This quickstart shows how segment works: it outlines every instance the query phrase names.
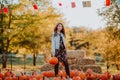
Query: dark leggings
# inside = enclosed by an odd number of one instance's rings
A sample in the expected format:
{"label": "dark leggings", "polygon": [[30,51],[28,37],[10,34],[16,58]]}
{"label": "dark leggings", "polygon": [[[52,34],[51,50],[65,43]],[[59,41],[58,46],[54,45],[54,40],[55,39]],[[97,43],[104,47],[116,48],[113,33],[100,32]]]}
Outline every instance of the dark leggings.
{"label": "dark leggings", "polygon": [[[70,73],[68,61],[64,61],[63,63],[64,63],[66,73],[70,78]],[[56,64],[54,68],[55,74],[56,77],[58,74],[58,70],[59,64],[60,63]]]}

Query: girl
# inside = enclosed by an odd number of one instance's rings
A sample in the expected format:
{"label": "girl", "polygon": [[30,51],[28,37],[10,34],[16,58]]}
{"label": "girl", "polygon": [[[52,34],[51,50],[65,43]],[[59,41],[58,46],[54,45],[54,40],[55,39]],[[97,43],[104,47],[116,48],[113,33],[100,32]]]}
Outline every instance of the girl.
{"label": "girl", "polygon": [[68,78],[69,80],[70,78],[69,79],[70,75],[69,65],[67,60],[66,51],[65,38],[65,32],[64,27],[62,23],[58,23],[54,29],[54,31],[52,35],[52,55],[50,56],[54,57],[53,56],[58,58],[58,62],[59,60],[58,64],[57,64],[54,66],[55,76],[58,76],[58,72],[59,62],[62,62],[64,64],[66,73]]}

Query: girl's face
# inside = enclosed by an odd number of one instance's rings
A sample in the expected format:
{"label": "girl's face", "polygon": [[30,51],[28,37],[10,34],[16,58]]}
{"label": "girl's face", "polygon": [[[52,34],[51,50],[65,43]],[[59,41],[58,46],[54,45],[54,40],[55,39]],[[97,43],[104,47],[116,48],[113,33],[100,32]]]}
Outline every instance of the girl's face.
{"label": "girl's face", "polygon": [[59,24],[57,28],[57,31],[61,31],[63,28],[61,24]]}

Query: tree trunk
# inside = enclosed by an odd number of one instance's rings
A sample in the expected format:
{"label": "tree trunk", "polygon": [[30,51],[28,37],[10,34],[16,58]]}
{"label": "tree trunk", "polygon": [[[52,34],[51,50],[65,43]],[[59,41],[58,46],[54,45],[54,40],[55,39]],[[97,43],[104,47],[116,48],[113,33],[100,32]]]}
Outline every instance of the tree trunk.
{"label": "tree trunk", "polygon": [[[6,53],[4,49],[5,45],[4,46],[4,41],[1,37],[0,41],[1,47],[2,59],[2,68],[6,68],[7,67],[6,63],[7,65],[7,60]],[[3,35],[4,31],[3,23],[4,17],[2,13],[0,18],[1,20],[0,25],[1,31],[0,32],[0,36]],[[2,3],[1,6],[2,9],[4,7]],[[2,10],[2,12],[3,12],[3,11]]]}
{"label": "tree trunk", "polygon": [[120,71],[119,66],[117,63],[115,64],[118,71],[119,69]]}
{"label": "tree trunk", "polygon": [[7,57],[5,52],[3,52],[2,55],[2,68],[6,68],[7,66]]}
{"label": "tree trunk", "polygon": [[33,55],[33,66],[36,66],[36,56],[34,52]]}
{"label": "tree trunk", "polygon": [[33,55],[33,66],[36,66],[36,62],[38,53],[36,52],[34,52]]}

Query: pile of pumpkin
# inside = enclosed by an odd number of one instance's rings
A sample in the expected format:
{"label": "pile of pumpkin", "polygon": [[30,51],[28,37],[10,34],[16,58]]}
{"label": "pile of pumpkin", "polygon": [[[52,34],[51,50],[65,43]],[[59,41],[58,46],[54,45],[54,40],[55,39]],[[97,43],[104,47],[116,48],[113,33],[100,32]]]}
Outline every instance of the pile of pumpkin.
{"label": "pile of pumpkin", "polygon": [[[38,74],[35,72],[34,72],[30,75],[21,72],[21,75],[17,76],[17,75],[13,73],[8,70],[8,72],[7,70],[4,74],[0,72],[0,80],[52,80],[50,79],[55,80],[67,80],[66,78],[67,76],[65,70],[59,70],[58,75],[58,77],[55,77],[55,75],[54,71],[44,71],[40,74]],[[78,70],[76,69],[74,70],[70,70],[70,76],[72,79],[73,80],[111,80],[109,79],[116,80],[120,80],[120,74],[117,74],[112,76],[109,71],[104,72],[106,73],[100,74],[93,72],[93,70],[91,69],[87,69],[86,72],[81,71],[83,70]],[[50,64],[54,65],[58,63],[58,61],[56,57],[52,57],[49,62]],[[64,63],[61,64],[64,66]]]}
{"label": "pile of pumpkin", "polygon": [[[66,76],[67,77],[65,70],[60,70],[58,74],[58,77],[55,77],[55,75],[54,71],[45,71],[40,74],[38,74],[35,72],[34,72],[30,75],[29,75],[25,73],[23,74],[22,72],[21,75],[17,76],[11,72],[8,72],[8,71],[4,73],[5,74],[0,73],[0,80],[67,80]],[[72,79],[73,80],[120,80],[120,74],[112,75],[111,76],[110,72],[106,71],[105,73],[101,74],[95,73],[90,69],[89,68],[86,72],[75,70],[70,70],[70,76]]]}
{"label": "pile of pumpkin", "polygon": [[[95,73],[90,69],[89,68],[86,72],[75,70],[70,70],[70,76],[72,79],[73,80],[120,80],[120,74],[117,74],[112,76],[109,71],[104,72],[106,73],[101,74]],[[54,71],[44,71],[43,74],[44,77],[51,78],[51,77],[55,79],[52,80],[68,80],[66,78],[67,76],[65,70],[61,70],[60,72],[59,70],[58,77],[55,77]]]}

